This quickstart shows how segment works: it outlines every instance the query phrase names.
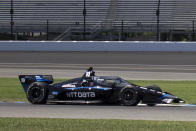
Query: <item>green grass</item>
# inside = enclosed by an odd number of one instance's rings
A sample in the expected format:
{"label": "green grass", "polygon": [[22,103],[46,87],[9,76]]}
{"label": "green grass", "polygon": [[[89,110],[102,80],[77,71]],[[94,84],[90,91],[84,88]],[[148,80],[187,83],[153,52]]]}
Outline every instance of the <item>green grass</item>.
{"label": "green grass", "polygon": [[[35,131],[33,130],[42,131],[72,131],[196,131],[196,122],[190,122],[168,121],[154,121],[132,120],[105,120],[99,119],[95,120],[95,119],[91,120],[87,119],[62,119],[30,118],[0,118],[0,131]],[[154,85],[152,84],[158,85],[164,90],[162,91],[167,91],[172,93],[187,101],[187,103],[191,103],[196,104],[196,94],[195,96],[196,88],[196,81],[140,81],[132,80],[133,83],[145,86],[146,85]],[[10,102],[17,101],[27,101],[24,91],[22,87],[17,78],[0,78],[0,101],[6,101]],[[59,81],[63,79],[58,79],[55,81]]]}
{"label": "green grass", "polygon": [[31,118],[0,118],[0,130],[4,131],[36,131],[34,130],[41,131],[47,130],[52,131],[60,131],[58,130],[67,131],[196,131],[196,122],[189,122],[169,121],[154,121],[134,120],[104,120],[100,119],[98,120],[92,119],[94,120],[86,119],[61,119]]}
{"label": "green grass", "polygon": [[22,87],[20,83],[19,79],[15,78],[0,78],[0,101],[6,101],[10,102],[17,101],[26,101],[26,96]]}
{"label": "green grass", "polygon": [[[185,103],[196,104],[196,94],[195,96],[196,88],[196,81],[162,81],[154,80],[152,81],[134,80],[130,82],[132,82],[136,84],[144,86],[148,85],[152,85],[154,84],[160,86],[163,91],[166,91],[171,93],[181,98],[187,102]],[[5,101],[9,102],[18,101],[27,101],[26,98],[26,96],[22,87],[18,79],[16,78],[0,78],[0,93],[1,93],[0,97],[0,101]],[[62,81],[62,79],[58,79],[54,81]]]}

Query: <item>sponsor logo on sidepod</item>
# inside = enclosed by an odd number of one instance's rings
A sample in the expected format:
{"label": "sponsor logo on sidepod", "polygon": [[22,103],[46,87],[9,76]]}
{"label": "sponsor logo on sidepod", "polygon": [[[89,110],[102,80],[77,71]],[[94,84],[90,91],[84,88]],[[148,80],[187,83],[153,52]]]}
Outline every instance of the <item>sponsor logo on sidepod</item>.
{"label": "sponsor logo on sidepod", "polygon": [[67,92],[66,95],[67,97],[71,97],[82,98],[94,98],[95,97],[95,93],[93,92]]}

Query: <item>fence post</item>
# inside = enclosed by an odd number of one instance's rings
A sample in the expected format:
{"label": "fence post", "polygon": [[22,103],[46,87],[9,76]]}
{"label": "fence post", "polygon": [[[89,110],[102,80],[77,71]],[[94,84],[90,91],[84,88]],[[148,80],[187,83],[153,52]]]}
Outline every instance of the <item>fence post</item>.
{"label": "fence post", "polygon": [[122,19],[121,28],[121,39],[123,42],[124,38],[124,21]]}
{"label": "fence post", "polygon": [[13,18],[14,11],[13,6],[13,0],[11,0],[11,4],[10,2],[11,6],[10,13],[11,17],[10,26],[11,40],[14,40],[13,33],[13,27],[14,23]]}
{"label": "fence post", "polygon": [[194,23],[194,19],[192,22],[192,41],[196,40],[195,39],[195,34]]}
{"label": "fence post", "polygon": [[48,41],[49,37],[49,21],[47,19],[47,26],[46,30],[47,34],[47,38],[46,38]]}
{"label": "fence post", "polygon": [[160,11],[160,0],[158,0],[158,6],[156,11],[157,21],[157,41],[160,41],[160,32],[159,27],[160,19],[159,21]]}
{"label": "fence post", "polygon": [[84,0],[84,2],[83,7],[84,5],[83,12],[84,21],[83,26],[83,40],[86,40],[86,0]]}

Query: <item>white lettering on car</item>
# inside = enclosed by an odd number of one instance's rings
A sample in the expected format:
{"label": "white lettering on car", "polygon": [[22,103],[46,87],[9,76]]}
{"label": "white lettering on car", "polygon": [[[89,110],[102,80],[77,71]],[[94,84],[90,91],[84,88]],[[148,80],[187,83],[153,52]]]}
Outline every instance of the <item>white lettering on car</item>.
{"label": "white lettering on car", "polygon": [[77,87],[75,85],[71,84],[66,84],[61,86],[63,87],[61,88],[66,88],[73,87]]}
{"label": "white lettering on car", "polygon": [[82,98],[94,98],[95,96],[95,92],[66,92],[66,96],[69,97]]}

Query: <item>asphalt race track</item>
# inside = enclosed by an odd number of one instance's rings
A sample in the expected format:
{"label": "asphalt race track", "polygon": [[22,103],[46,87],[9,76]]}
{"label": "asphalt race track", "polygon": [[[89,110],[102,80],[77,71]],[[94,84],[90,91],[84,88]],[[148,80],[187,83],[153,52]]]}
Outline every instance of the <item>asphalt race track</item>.
{"label": "asphalt race track", "polygon": [[195,56],[196,56],[196,52],[0,52],[0,62],[3,63],[51,63],[72,64],[138,64],[157,65],[196,65]]}
{"label": "asphalt race track", "polygon": [[136,107],[128,106],[117,106],[95,105],[34,105],[26,103],[22,104],[16,103],[1,103],[0,106],[0,117],[17,117],[50,118],[71,118],[92,119],[122,119],[143,120],[169,120],[174,121],[172,120],[183,121],[196,121],[196,115],[195,111],[196,107],[194,106],[170,106],[157,106],[153,107],[141,106],[134,106]]}
{"label": "asphalt race track", "polygon": [[[0,77],[16,77],[20,74],[51,74],[56,78],[71,78],[81,76],[87,67],[92,66],[94,67],[97,75],[113,75],[120,76],[126,79],[133,80],[196,80],[196,53],[192,52],[120,52],[0,52]],[[150,107],[141,105],[136,107],[118,106],[94,105],[34,105],[26,103],[0,103],[0,117],[39,117],[46,118],[77,118],[100,119],[123,119],[146,120],[168,120],[191,121],[196,121],[196,106],[192,105],[178,106],[160,106]]]}
{"label": "asphalt race track", "polygon": [[20,74],[50,74],[57,78],[72,78],[77,77],[82,75],[87,68],[87,67],[92,66],[94,67],[97,75],[103,75],[112,76],[110,75],[120,76],[126,79],[133,80],[182,80],[196,80],[196,63],[195,59],[196,57],[196,53],[192,52],[136,52],[0,52],[0,77],[16,77]]}

